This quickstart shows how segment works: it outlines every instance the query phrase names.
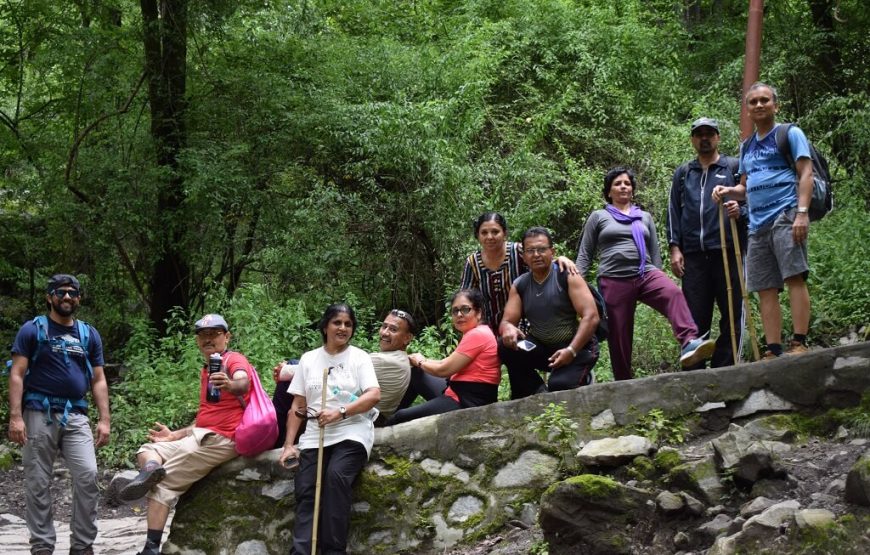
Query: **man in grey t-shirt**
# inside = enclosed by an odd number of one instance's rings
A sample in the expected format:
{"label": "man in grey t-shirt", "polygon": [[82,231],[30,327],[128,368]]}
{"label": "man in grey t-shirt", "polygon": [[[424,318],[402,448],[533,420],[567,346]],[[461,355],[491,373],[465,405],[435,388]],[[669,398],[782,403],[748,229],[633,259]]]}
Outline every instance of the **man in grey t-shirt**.
{"label": "man in grey t-shirt", "polygon": [[[561,271],[553,262],[554,255],[551,234],[544,227],[532,227],[523,234],[524,260],[531,271],[514,280],[499,328],[500,335],[499,356],[508,369],[513,400],[541,392],[572,389],[592,382],[591,370],[597,361],[599,351],[595,333],[599,318],[594,299],[583,277],[578,274],[571,275]],[[517,326],[523,317],[531,324],[527,336]],[[551,372],[547,387],[536,370]]]}

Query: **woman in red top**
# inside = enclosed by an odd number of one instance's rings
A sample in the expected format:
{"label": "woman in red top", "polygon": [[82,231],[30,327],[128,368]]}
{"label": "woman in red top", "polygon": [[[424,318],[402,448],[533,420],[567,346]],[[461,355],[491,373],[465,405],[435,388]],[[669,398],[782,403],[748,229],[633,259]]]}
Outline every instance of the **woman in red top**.
{"label": "woman in red top", "polygon": [[484,323],[483,311],[484,298],[479,290],[460,290],[451,298],[451,314],[454,327],[463,335],[455,351],[444,360],[431,360],[418,353],[410,355],[411,364],[436,377],[447,378],[447,387],[441,395],[420,405],[399,410],[385,424],[392,425],[431,415],[439,414],[459,409],[490,404],[497,400],[498,387],[501,377],[501,363],[498,357],[496,338],[489,326]]}

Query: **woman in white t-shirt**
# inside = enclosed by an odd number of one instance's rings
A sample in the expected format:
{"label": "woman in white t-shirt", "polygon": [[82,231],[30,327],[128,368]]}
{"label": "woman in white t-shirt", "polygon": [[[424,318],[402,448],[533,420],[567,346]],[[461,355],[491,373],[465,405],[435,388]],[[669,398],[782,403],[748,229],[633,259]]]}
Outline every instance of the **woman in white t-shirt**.
{"label": "woman in white t-shirt", "polygon": [[[288,389],[294,398],[287,420],[287,436],[279,461],[286,466],[292,466],[297,459],[299,466],[295,479],[296,512],[291,554],[304,555],[311,553],[315,490],[320,427],[324,432],[324,456],[318,537],[318,547],[325,553],[345,553],[350,517],[352,483],[367,461],[374,439],[373,421],[377,414],[370,414],[380,398],[380,389],[371,360],[367,353],[349,344],[358,323],[352,308],[345,303],[327,306],[318,326],[323,338],[323,346],[302,355],[298,369]],[[292,443],[301,424],[306,418],[311,420],[296,446]],[[326,405],[322,407],[322,393],[325,384],[326,389]],[[328,374],[324,385],[323,378],[324,368]]]}

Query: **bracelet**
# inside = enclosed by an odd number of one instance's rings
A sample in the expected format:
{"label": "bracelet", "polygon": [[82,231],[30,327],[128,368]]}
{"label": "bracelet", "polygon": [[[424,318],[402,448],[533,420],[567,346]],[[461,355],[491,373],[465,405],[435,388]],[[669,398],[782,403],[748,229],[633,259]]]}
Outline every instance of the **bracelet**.
{"label": "bracelet", "polygon": [[571,352],[574,358],[578,357],[577,356],[577,353],[575,349],[569,344],[566,348]]}

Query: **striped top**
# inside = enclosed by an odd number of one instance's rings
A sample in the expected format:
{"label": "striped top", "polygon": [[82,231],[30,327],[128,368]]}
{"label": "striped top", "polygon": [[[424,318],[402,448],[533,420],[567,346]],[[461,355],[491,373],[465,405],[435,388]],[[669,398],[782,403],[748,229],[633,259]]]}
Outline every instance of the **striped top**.
{"label": "striped top", "polygon": [[461,289],[479,289],[485,298],[484,315],[489,326],[498,337],[498,329],[513,281],[528,270],[522,257],[522,244],[507,241],[505,258],[500,266],[494,271],[489,269],[484,265],[482,253],[480,249],[467,257],[461,281]]}

